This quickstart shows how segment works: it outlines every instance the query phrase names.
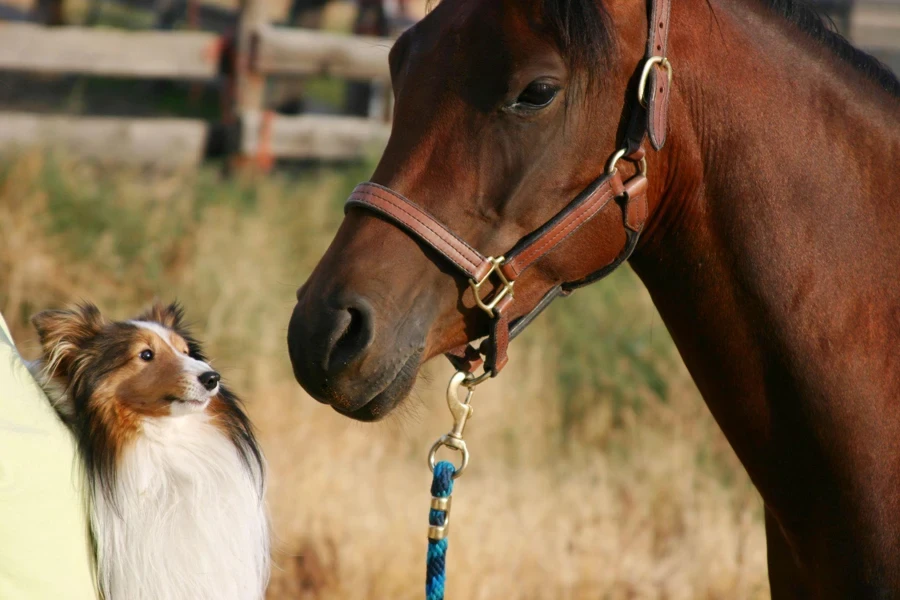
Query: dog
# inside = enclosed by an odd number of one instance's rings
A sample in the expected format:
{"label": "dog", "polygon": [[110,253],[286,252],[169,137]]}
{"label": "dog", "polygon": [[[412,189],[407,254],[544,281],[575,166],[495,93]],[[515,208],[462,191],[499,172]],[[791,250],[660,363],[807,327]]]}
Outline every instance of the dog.
{"label": "dog", "polygon": [[259,600],[264,596],[269,574],[269,528],[265,504],[265,461],[239,399],[228,390],[184,325],[183,310],[177,303],[166,306],[159,303],[133,320],[114,322],[107,320],[95,305],[84,304],[71,309],[43,311],[31,319],[40,337],[41,357],[29,366],[57,412],[74,433],[83,461],[90,503],[90,520],[96,548],[98,583],[106,600]]}

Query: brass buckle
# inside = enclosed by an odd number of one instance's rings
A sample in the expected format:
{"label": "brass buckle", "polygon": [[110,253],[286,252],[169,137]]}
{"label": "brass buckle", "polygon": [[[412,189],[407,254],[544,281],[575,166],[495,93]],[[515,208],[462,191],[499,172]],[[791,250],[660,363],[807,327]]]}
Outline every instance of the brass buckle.
{"label": "brass buckle", "polygon": [[[469,284],[473,291],[477,305],[483,310],[492,318],[495,316],[494,309],[497,305],[506,295],[513,296],[513,288],[514,282],[510,282],[499,268],[505,263],[505,258],[501,256],[496,258],[492,257],[487,258],[487,261],[491,263],[491,268],[488,272],[481,280],[476,282],[473,278],[469,280]],[[496,291],[491,299],[487,301],[481,297],[480,292],[481,287],[488,281],[492,274],[496,274],[503,287]]]}
{"label": "brass buckle", "polygon": [[645,89],[650,72],[653,66],[657,64],[662,68],[667,71],[669,85],[671,86],[673,75],[673,70],[671,64],[666,57],[657,56],[653,56],[648,59],[644,65],[639,82],[638,89],[638,99],[640,104],[646,108],[645,95]]}

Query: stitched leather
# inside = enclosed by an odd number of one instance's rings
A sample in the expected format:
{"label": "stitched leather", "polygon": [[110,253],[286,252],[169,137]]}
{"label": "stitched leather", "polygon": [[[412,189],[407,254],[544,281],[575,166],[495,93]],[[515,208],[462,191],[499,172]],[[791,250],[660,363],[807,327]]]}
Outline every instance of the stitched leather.
{"label": "stitched leather", "polygon": [[647,84],[649,90],[647,130],[652,146],[658,151],[662,148],[666,140],[667,120],[667,110],[669,99],[670,86],[667,72],[655,66],[651,72]]}
{"label": "stitched leather", "polygon": [[355,188],[345,204],[345,210],[354,206],[363,206],[389,218],[414,234],[454,264],[469,277],[480,281],[492,267],[486,258],[427,212],[401,195],[388,188],[372,183],[362,183]]}
{"label": "stitched leather", "polygon": [[[649,93],[647,103],[647,131],[654,149],[659,150],[663,147],[666,137],[667,115],[669,99],[669,89],[668,72],[657,63],[653,68],[647,83]],[[669,31],[671,0],[651,0],[651,5],[647,51],[647,58],[654,56],[666,57]]]}
{"label": "stitched leather", "polygon": [[506,261],[500,268],[506,278],[513,281],[535,262],[547,254],[594,216],[605,208],[611,199],[615,197],[617,189],[624,189],[619,174],[615,172],[613,176],[604,178],[594,190],[581,200],[571,204],[539,230],[540,235],[531,239],[523,246],[517,247],[509,253]]}
{"label": "stitched leather", "polygon": [[641,232],[648,216],[648,204],[647,195],[648,181],[645,176],[638,174],[630,179],[625,185],[625,192],[627,195],[627,201],[625,209],[624,225],[636,233]]}
{"label": "stitched leather", "polygon": [[649,27],[648,40],[646,52],[647,57],[654,56],[666,56],[668,39],[671,0],[652,0],[650,4]]}
{"label": "stitched leather", "polygon": [[497,316],[492,320],[488,338],[483,345],[485,358],[485,369],[495,375],[508,363],[508,348],[510,337],[509,328],[510,324],[507,310],[513,299],[509,296],[505,296],[494,309]]}

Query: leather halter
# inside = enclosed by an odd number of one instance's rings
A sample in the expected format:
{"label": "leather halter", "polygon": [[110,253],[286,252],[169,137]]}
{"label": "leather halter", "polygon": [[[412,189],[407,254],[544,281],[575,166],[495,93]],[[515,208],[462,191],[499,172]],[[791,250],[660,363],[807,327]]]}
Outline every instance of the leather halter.
{"label": "leather halter", "polygon": [[[646,166],[644,142],[648,137],[655,150],[661,149],[665,141],[672,69],[666,57],[671,0],[649,0],[649,32],[646,53],[641,65],[637,96],[630,107],[630,116],[622,149],[612,155],[603,174],[596,179],[564,208],[540,228],[522,239],[502,257],[485,257],[425,210],[395,191],[371,182],[358,184],[347,201],[344,208],[359,207],[374,211],[435,250],[469,279],[477,303],[491,318],[488,335],[479,348],[467,344],[448,352],[447,356],[457,369],[471,372],[484,362],[485,375],[496,376],[508,361],[507,345],[556,298],[605,277],[629,258],[635,248],[648,216]],[[621,209],[626,237],[625,246],[611,263],[582,279],[556,285],[525,315],[510,323],[508,312],[514,298],[514,284],[523,272],[558,246],[597,214],[611,209],[614,204]],[[639,164],[640,170],[624,182],[615,164],[622,159]],[[480,289],[493,275],[500,284],[487,299],[481,296]]]}

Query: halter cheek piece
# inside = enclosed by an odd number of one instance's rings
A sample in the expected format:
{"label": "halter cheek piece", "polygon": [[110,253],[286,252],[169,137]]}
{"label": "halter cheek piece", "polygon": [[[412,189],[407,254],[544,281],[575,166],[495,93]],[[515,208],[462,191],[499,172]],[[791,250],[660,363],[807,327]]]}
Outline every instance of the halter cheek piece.
{"label": "halter cheek piece", "polygon": [[[667,112],[671,86],[672,68],[666,56],[671,0],[650,0],[649,31],[646,53],[641,65],[637,96],[629,108],[630,115],[623,146],[611,156],[604,172],[556,215],[540,228],[518,242],[511,250],[501,257],[485,257],[421,207],[389,188],[370,182],[357,185],[344,208],[359,207],[374,211],[435,250],[467,277],[477,304],[491,319],[487,337],[478,348],[467,344],[448,352],[447,356],[457,369],[471,372],[484,362],[485,375],[496,376],[508,361],[508,344],[556,298],[608,275],[631,256],[648,217],[646,165],[644,143],[647,138],[656,150],[662,149],[666,136]],[[514,298],[514,285],[523,272],[558,246],[593,217],[609,209],[614,203],[620,207],[626,236],[625,246],[611,263],[580,280],[561,283],[550,289],[526,315],[510,322],[508,312]],[[638,172],[627,180],[622,180],[616,164],[622,159],[638,164]],[[492,278],[497,283],[493,292],[484,298],[481,288]]]}

